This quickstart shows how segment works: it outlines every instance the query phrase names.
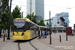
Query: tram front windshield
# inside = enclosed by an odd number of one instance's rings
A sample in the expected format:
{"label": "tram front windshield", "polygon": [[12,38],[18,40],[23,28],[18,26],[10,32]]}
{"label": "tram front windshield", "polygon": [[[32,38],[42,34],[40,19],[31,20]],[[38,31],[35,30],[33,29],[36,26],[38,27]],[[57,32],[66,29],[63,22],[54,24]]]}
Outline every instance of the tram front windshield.
{"label": "tram front windshield", "polygon": [[16,31],[20,32],[24,31],[25,21],[21,19],[22,20],[15,20],[14,23],[13,27],[14,31]]}

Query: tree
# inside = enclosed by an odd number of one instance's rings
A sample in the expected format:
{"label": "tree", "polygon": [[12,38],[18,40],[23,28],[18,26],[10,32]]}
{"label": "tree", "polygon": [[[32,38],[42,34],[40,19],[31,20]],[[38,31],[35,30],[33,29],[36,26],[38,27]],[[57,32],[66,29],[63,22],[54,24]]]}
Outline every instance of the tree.
{"label": "tree", "polygon": [[30,14],[29,14],[25,17],[31,20],[32,21],[37,24],[36,17],[38,16],[34,15],[34,13]]}
{"label": "tree", "polygon": [[29,14],[25,17],[31,20],[31,14]]}
{"label": "tree", "polygon": [[48,21],[46,24],[47,25],[49,25]]}
{"label": "tree", "polygon": [[0,24],[0,38],[1,36],[1,30],[4,29],[4,30],[8,28],[8,23],[9,11],[9,0],[1,0],[2,4],[0,7],[1,11],[0,9],[0,16],[1,14],[0,19],[1,19]]}
{"label": "tree", "polygon": [[2,27],[4,30],[8,29],[8,22],[9,16],[9,12],[5,11],[2,15]]}
{"label": "tree", "polygon": [[16,5],[16,6],[13,10],[12,15],[13,19],[17,18],[21,18],[21,14],[20,10],[22,9],[18,8],[20,7]]}
{"label": "tree", "polygon": [[39,23],[38,21],[38,25],[45,26],[44,20],[42,18]]}
{"label": "tree", "polygon": [[9,10],[9,0],[1,0],[2,4],[1,6],[2,10],[2,13],[4,13],[4,11]]}
{"label": "tree", "polygon": [[17,6],[13,9],[12,13],[11,18],[10,22],[11,20],[11,29],[12,31],[13,21],[16,17],[17,18],[21,18],[21,11],[20,13],[21,8],[18,7],[20,6],[15,5]]}

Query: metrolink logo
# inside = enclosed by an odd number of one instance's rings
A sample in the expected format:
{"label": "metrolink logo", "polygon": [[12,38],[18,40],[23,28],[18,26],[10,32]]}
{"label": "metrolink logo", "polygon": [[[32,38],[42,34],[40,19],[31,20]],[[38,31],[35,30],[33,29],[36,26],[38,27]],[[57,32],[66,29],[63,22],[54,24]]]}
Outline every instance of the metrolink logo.
{"label": "metrolink logo", "polygon": [[70,49],[74,49],[74,46],[54,46],[55,48],[59,48]]}

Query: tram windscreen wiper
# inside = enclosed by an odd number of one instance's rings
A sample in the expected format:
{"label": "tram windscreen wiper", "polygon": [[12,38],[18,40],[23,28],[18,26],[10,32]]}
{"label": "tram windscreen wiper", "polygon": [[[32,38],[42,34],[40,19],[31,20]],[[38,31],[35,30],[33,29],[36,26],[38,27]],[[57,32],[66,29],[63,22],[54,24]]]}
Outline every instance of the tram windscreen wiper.
{"label": "tram windscreen wiper", "polygon": [[23,28],[19,28],[15,27],[14,30],[15,31],[23,31],[24,33],[24,28],[22,27]]}

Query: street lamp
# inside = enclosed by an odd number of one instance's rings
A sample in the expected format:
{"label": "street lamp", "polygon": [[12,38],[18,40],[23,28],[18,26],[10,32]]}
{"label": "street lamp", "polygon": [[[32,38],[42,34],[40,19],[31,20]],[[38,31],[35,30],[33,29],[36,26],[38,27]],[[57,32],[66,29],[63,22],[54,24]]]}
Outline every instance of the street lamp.
{"label": "street lamp", "polygon": [[66,8],[69,9],[73,9],[71,8]]}
{"label": "street lamp", "polygon": [[11,11],[11,6],[12,0],[10,0],[10,3],[9,14],[8,26],[8,35],[7,40],[10,40],[10,23]]}
{"label": "street lamp", "polygon": [[51,12],[49,10],[49,17],[50,29],[50,44],[52,44],[51,41]]}
{"label": "street lamp", "polygon": [[71,8],[67,8],[66,7],[67,11],[73,9]]}

